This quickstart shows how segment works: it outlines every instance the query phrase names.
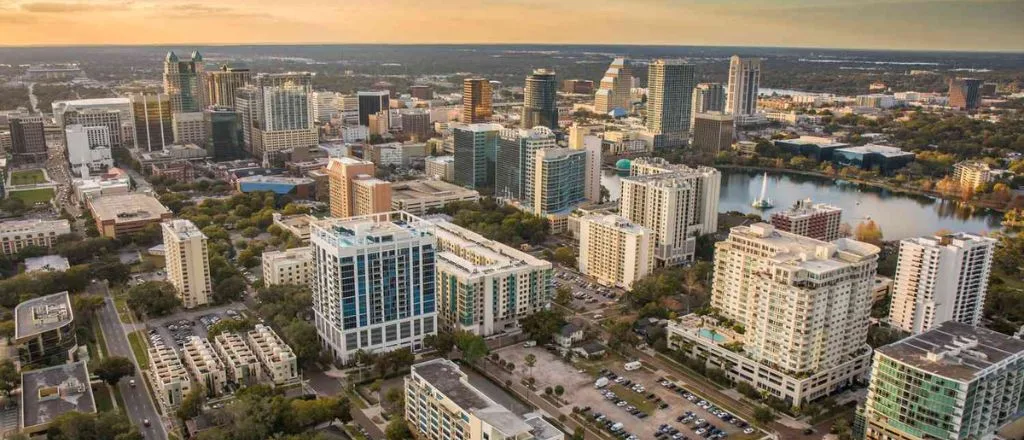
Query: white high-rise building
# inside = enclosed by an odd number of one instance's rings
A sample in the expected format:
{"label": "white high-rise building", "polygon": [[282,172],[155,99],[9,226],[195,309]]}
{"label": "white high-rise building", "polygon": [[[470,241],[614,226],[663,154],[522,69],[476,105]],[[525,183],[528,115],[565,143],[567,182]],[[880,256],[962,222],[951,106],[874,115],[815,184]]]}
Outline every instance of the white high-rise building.
{"label": "white high-rise building", "polygon": [[165,252],[166,267],[168,280],[176,289],[184,307],[191,308],[208,304],[212,295],[212,288],[207,245],[207,238],[191,221],[179,219],[161,223]]}
{"label": "white high-rise building", "polygon": [[68,159],[71,171],[78,176],[84,176],[90,173],[101,173],[114,165],[111,151],[112,145],[110,133],[107,126],[85,126],[76,124],[65,127],[65,137]]}
{"label": "white high-rise building", "polygon": [[761,62],[760,58],[745,58],[735,55],[731,57],[726,95],[726,113],[739,116],[747,116],[752,115],[756,112],[760,78]]}
{"label": "white high-rise building", "polygon": [[643,157],[632,160],[630,170],[630,176],[643,176],[659,174],[672,174],[689,182],[693,189],[695,199],[693,209],[685,213],[686,218],[685,223],[692,234],[701,235],[711,234],[717,232],[718,209],[721,187],[721,173],[715,168],[702,166],[695,168],[680,164],[672,164],[661,158]]}
{"label": "white high-rise building", "polygon": [[702,229],[691,226],[689,220],[695,217],[691,214],[697,208],[697,191],[690,179],[675,173],[662,173],[643,176],[630,176],[621,179],[620,215],[651,230],[654,237],[654,253],[657,267],[662,267],[679,265],[693,260],[696,247],[696,239]]}
{"label": "white high-rise building", "polygon": [[580,272],[596,278],[602,285],[630,288],[634,282],[645,276],[653,270],[654,260],[654,237],[651,231],[620,216],[614,215],[592,215],[580,218],[580,237],[578,265]]}
{"label": "white high-rise building", "polygon": [[433,221],[437,238],[437,294],[440,304],[438,317],[442,327],[451,330],[465,330],[483,336],[489,336],[518,326],[518,320],[547,307],[553,297],[552,264],[443,220]]}
{"label": "white high-rise building", "polygon": [[422,347],[424,337],[436,333],[435,261],[437,243],[433,224],[403,212],[391,212],[339,219],[334,218],[311,222],[311,243],[314,255],[313,294],[313,309],[316,327],[324,348],[337,360],[344,363],[351,362],[356,351],[381,352],[404,348],[416,350]]}
{"label": "white high-rise building", "polygon": [[620,57],[614,59],[610,65],[600,83],[599,89],[595,95],[595,112],[599,114],[605,114],[617,108],[629,111],[631,104],[632,66],[628,58]]}
{"label": "white high-rise building", "polygon": [[965,233],[957,233],[943,236],[914,238],[901,240],[891,303],[889,320],[893,326],[915,334],[924,332],[945,321],[954,321],[975,326],[979,324],[983,310],[996,239]]}
{"label": "white high-rise building", "polygon": [[602,141],[598,136],[592,135],[585,135],[581,146],[572,148],[583,149],[586,153],[586,162],[584,182],[584,196],[587,201],[594,203],[601,203],[601,189]]}

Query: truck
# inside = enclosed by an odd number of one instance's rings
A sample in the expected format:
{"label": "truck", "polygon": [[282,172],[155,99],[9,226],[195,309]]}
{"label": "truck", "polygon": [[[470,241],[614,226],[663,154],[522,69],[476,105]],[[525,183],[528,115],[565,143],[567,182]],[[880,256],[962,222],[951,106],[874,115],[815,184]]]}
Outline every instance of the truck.
{"label": "truck", "polygon": [[633,371],[637,370],[641,368],[641,363],[638,361],[632,361],[624,364],[624,369],[627,371]]}
{"label": "truck", "polygon": [[609,383],[609,379],[605,377],[601,377],[596,380],[594,384],[595,388],[599,389],[604,387],[608,385]]}

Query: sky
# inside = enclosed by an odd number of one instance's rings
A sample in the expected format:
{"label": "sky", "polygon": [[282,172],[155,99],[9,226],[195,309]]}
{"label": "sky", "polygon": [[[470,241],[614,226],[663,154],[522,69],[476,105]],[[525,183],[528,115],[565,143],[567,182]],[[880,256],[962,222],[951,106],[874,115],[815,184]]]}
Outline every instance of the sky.
{"label": "sky", "polygon": [[639,44],[809,47],[993,51],[1024,51],[1024,0],[0,0],[0,45],[167,44],[358,43],[394,43],[401,44],[456,43]]}

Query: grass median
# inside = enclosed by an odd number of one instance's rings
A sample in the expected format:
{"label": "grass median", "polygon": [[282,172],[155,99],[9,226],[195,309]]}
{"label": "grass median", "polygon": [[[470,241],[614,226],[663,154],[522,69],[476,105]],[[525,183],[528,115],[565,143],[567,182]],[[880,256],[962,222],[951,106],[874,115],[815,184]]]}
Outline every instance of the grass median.
{"label": "grass median", "polygon": [[140,329],[128,334],[128,337],[132,350],[141,369],[147,369],[149,365],[148,349],[148,345],[145,340],[145,337]]}

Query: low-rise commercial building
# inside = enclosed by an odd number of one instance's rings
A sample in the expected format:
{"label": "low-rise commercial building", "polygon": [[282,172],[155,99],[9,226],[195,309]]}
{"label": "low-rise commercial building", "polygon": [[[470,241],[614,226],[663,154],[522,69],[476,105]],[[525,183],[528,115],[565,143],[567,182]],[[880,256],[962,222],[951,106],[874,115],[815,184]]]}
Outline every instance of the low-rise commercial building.
{"label": "low-rise commercial building", "polygon": [[69,221],[64,219],[52,220],[31,219],[29,220],[16,220],[0,222],[0,253],[10,256],[16,254],[22,249],[29,246],[36,246],[50,248],[55,244],[57,238],[63,235],[71,233]]}
{"label": "low-rise commercial building", "polygon": [[501,405],[469,382],[467,377],[454,362],[446,359],[436,359],[414,365],[405,380],[405,419],[417,438],[432,440],[477,440],[500,439],[533,440],[564,440],[564,434],[536,413],[528,413],[520,416]]}
{"label": "low-rise commercial building", "polygon": [[182,351],[186,365],[196,384],[202,385],[208,397],[218,396],[227,391],[227,370],[208,339],[197,336],[190,336],[182,348]]}
{"label": "low-rise commercial building", "polygon": [[867,170],[876,169],[883,174],[887,174],[904,167],[915,159],[915,154],[911,152],[906,152],[896,147],[873,144],[869,144],[864,146],[839,148],[834,150],[833,160],[837,165],[858,167]]}
{"label": "low-rise commercial building", "polygon": [[157,401],[165,408],[170,409],[177,408],[187,394],[191,391],[192,383],[188,372],[176,353],[175,350],[161,343],[156,343],[148,349],[150,364],[149,369]]}
{"label": "low-rise commercial building", "polygon": [[415,180],[391,183],[391,210],[405,211],[418,216],[424,215],[433,209],[439,209],[450,203],[457,202],[471,202],[478,201],[480,197],[479,192],[443,181],[435,180]]}
{"label": "low-rise commercial building", "polygon": [[455,177],[455,157],[450,155],[448,156],[433,156],[425,158],[425,174],[430,178],[442,180],[449,182],[453,182]]}
{"label": "low-rise commercial building", "polygon": [[155,224],[171,219],[173,213],[164,206],[154,197],[139,193],[128,193],[126,194],[106,195],[94,198],[88,201],[89,208],[96,223],[97,228],[102,236],[113,238],[123,237],[124,235],[143,231],[148,225]]}
{"label": "low-rise commercial building", "polygon": [[74,190],[75,200],[81,203],[87,203],[89,199],[106,195],[124,194],[129,192],[131,188],[131,184],[130,179],[126,172],[118,168],[113,167],[108,169],[106,173],[98,176],[92,176],[88,178],[80,178],[73,179],[72,184]]}
{"label": "low-rise commercial building", "polygon": [[289,195],[295,198],[302,199],[312,199],[315,195],[314,180],[309,178],[301,177],[269,176],[250,176],[237,179],[236,184],[239,191],[245,193],[261,191],[270,191],[280,195]]}
{"label": "low-rise commercial building", "polygon": [[21,374],[20,413],[21,434],[30,435],[46,431],[54,420],[65,413],[74,412],[88,414],[97,412],[94,396],[91,389],[88,370],[85,362],[77,362],[69,364],[59,365],[41,369],[25,371]]}
{"label": "low-rise commercial building", "polygon": [[265,285],[293,284],[298,285],[306,285],[311,281],[313,272],[313,256],[311,248],[307,246],[280,251],[264,252],[262,256],[263,280]]}
{"label": "low-rise commercial building", "polygon": [[251,348],[259,360],[265,376],[276,385],[291,383],[299,379],[297,359],[292,349],[269,327],[262,324],[257,324],[254,329],[247,332],[247,339]]}
{"label": "low-rise commercial building", "polygon": [[259,382],[260,370],[259,360],[246,342],[246,337],[237,333],[223,332],[214,337],[214,347],[224,362],[227,380],[239,387],[251,385]]}
{"label": "low-rise commercial building", "polygon": [[310,222],[317,220],[313,216],[306,214],[301,214],[286,216],[277,213],[272,214],[273,224],[292,234],[304,243],[308,243],[310,236]]}
{"label": "low-rise commercial building", "polygon": [[74,316],[68,292],[65,291],[49,295],[35,298],[22,302],[15,307],[14,316],[15,325],[13,343],[20,347],[19,352],[23,368],[49,363],[57,363],[73,358],[73,351],[77,346],[77,339],[74,329]]}

